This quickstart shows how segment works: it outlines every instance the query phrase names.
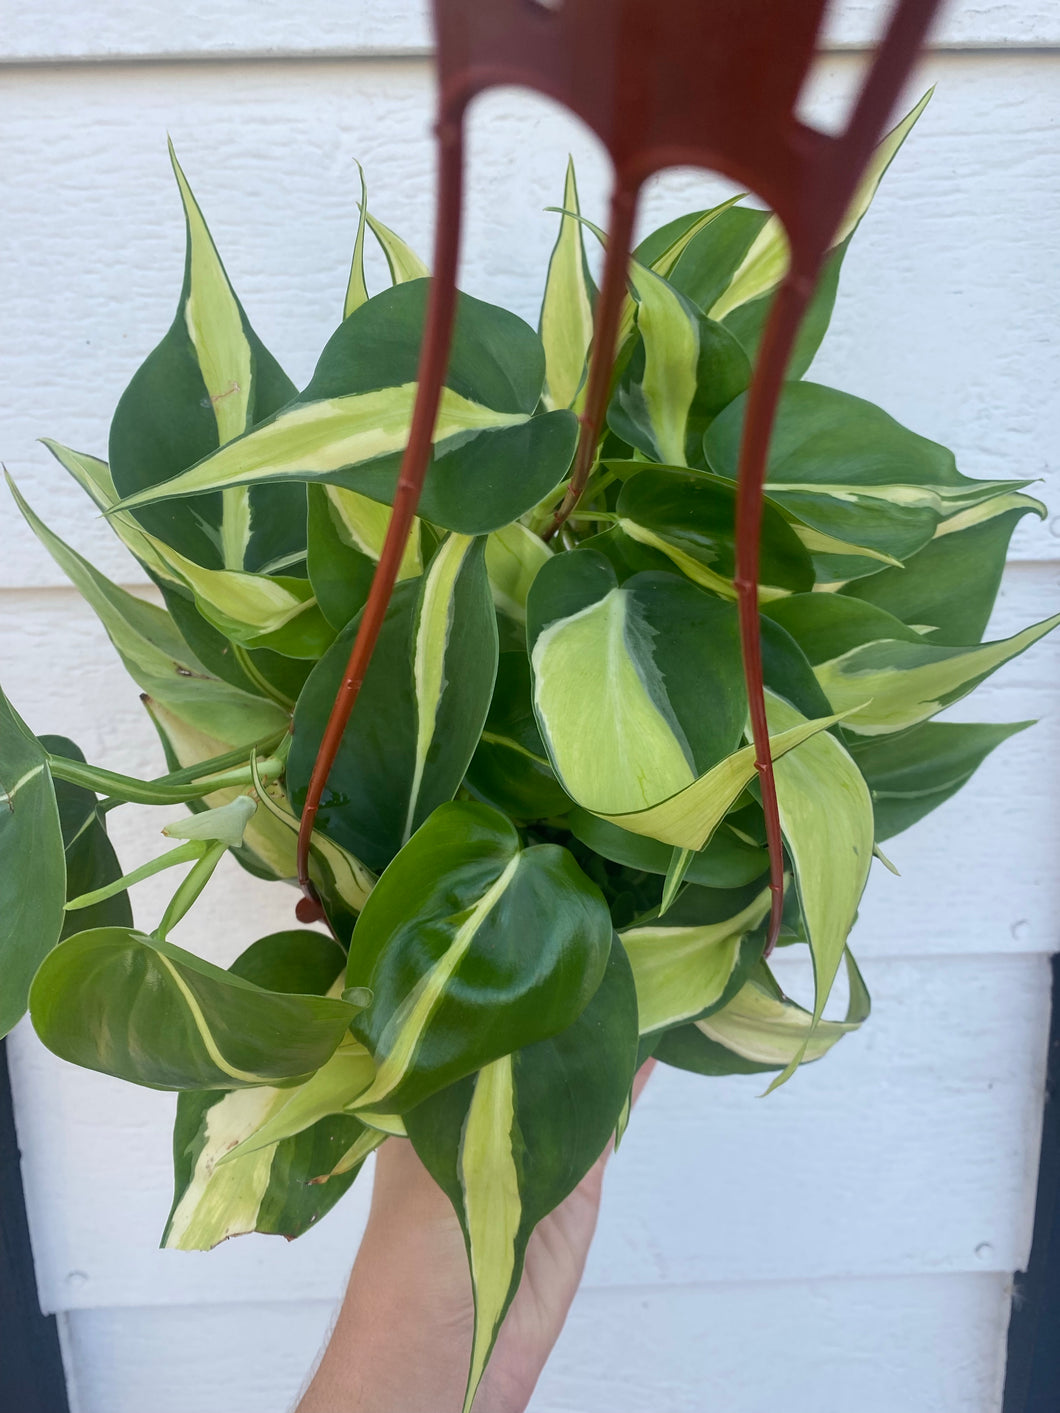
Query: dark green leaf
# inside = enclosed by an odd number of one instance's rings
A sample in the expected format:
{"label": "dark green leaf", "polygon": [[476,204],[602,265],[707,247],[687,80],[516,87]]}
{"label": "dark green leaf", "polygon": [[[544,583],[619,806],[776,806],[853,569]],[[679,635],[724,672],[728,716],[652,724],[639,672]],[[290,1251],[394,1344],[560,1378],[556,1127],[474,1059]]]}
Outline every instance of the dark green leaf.
{"label": "dark green leaf", "polygon": [[346,1002],[264,990],[177,947],[126,928],[110,927],[76,934],[52,951],[33,982],[30,1004],[34,1025],[42,1041],[63,1059],[150,1087],[162,1089],[229,1089],[270,1084],[309,1075],[331,1056],[356,1012]]}
{"label": "dark green leaf", "polygon": [[47,764],[47,753],[0,691],[0,966],[3,980],[0,989],[0,1035],[6,1034],[24,1013],[31,983],[38,966],[59,940],[64,921],[63,905],[67,896],[63,837],[53,784]]}
{"label": "dark green leaf", "polygon": [[439,1089],[516,1048],[542,1040],[573,1023],[600,984],[610,947],[611,923],[604,900],[566,850],[549,844],[522,849],[515,827],[500,813],[478,803],[452,803],[438,808],[383,874],[367,901],[354,931],[347,974],[348,986],[369,988],[373,1001],[358,1018],[353,1032],[368,1048],[379,1066],[376,1079],[357,1107],[400,1113]]}
{"label": "dark green leaf", "polygon": [[898,734],[872,739],[852,747],[852,755],[870,787],[875,813],[877,843],[898,834],[935,809],[962,788],[992,749],[1033,723],[1026,722],[1007,725],[926,722]]}
{"label": "dark green leaf", "polygon": [[[424,577],[396,587],[375,653],[328,780],[318,818],[319,828],[373,869],[383,868],[434,808],[455,795],[475,750],[490,703],[497,662],[496,620],[483,558],[483,541],[454,535],[443,542]],[[348,626],[311,674],[296,707],[286,782],[293,805],[300,812],[316,756],[360,618]]]}

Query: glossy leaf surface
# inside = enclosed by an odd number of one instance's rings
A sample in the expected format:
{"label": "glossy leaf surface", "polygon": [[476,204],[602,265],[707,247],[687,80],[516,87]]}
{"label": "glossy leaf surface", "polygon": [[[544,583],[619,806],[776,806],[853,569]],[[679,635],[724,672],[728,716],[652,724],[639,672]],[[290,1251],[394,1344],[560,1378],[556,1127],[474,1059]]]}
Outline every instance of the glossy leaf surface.
{"label": "glossy leaf surface", "polygon": [[[353,1118],[327,1118],[294,1135],[240,1157],[232,1154],[233,1147],[257,1134],[270,1117],[302,1092],[300,1088],[263,1086],[251,1089],[184,1092],[178,1096],[174,1136],[175,1193],[162,1241],[163,1248],[205,1250],[232,1236],[253,1231],[296,1237],[314,1225],[340,1198],[358,1174],[356,1169],[323,1185],[312,1180],[329,1171],[365,1129]],[[346,964],[344,953],[333,941],[315,932],[291,931],[272,935],[253,944],[232,964],[231,973],[268,990],[319,996],[330,989]]]}
{"label": "glossy leaf surface", "polygon": [[354,1023],[354,1034],[367,1046],[378,1066],[377,1078],[359,1101],[359,1107],[401,1113],[444,1086],[519,1047],[545,1039],[573,1023],[600,984],[610,947],[611,921],[603,898],[565,849],[546,844],[522,848],[516,830],[502,814],[477,803],[441,805],[421,827],[376,884],[355,927],[347,973],[348,986],[368,989],[374,999]]}
{"label": "glossy leaf surface", "polygon": [[520,1281],[527,1244],[535,1226],[573,1191],[603,1151],[630,1092],[637,1053],[636,997],[629,965],[620,944],[614,942],[603,981],[579,1019],[552,1038],[509,1054],[411,1110],[405,1118],[410,1137],[424,1165],[450,1198],[464,1231],[475,1294],[476,1322],[465,1409],[469,1410],[500,1324]]}
{"label": "glossy leaf surface", "polygon": [[[482,541],[452,534],[442,543],[423,578],[400,585],[392,598],[379,642],[324,791],[317,822],[320,829],[374,870],[383,868],[436,806],[453,798],[476,747],[490,703],[497,663],[496,621],[484,564]],[[287,780],[292,805],[299,812],[323,733],[360,619],[350,624],[311,674],[296,706]]]}
{"label": "glossy leaf surface", "polygon": [[578,550],[551,560],[537,576],[528,603],[528,632],[532,656],[535,712],[549,756],[563,787],[579,804],[595,813],[613,815],[648,807],[679,792],[733,750],[742,737],[746,708],[735,608],[674,575],[639,573],[620,585],[612,565],[595,550]]}
{"label": "glossy leaf surface", "polygon": [[967,694],[992,672],[1027,649],[1060,624],[1060,613],[1007,639],[970,647],[947,647],[927,640],[881,609],[842,595],[801,595],[769,605],[766,611],[794,637],[813,665],[819,683],[835,709],[844,714],[844,728],[864,736],[882,735],[915,726]]}
{"label": "glossy leaf surface", "polygon": [[[390,502],[414,404],[427,281],[416,281],[391,288],[360,307],[340,326],[324,350],[309,386],[286,411],[183,473],[122,503],[123,510],[207,491],[291,481],[322,481],[348,488],[381,502]],[[571,462],[576,436],[576,420],[570,411],[536,413],[544,377],[544,355],[536,335],[513,314],[461,295],[445,387],[434,432],[434,452],[419,510],[426,520],[473,536],[496,530],[533,507],[559,483]]]}
{"label": "glossy leaf surface", "polygon": [[[174,323],[135,375],[118,404],[110,432],[110,467],[118,494],[126,497],[153,487],[182,472],[274,412],[293,397],[296,390],[252,330],[229,281],[201,213],[171,149],[171,158],[185,212],[187,241],[184,282]],[[261,571],[278,569],[305,552],[305,498],[299,487],[284,486],[257,493],[237,488],[182,504],[168,502],[136,513],[141,525],[174,549],[207,568]]]}
{"label": "glossy leaf surface", "polygon": [[344,1001],[268,991],[174,946],[126,928],[108,927],[75,934],[52,952],[38,972],[31,991],[31,1012],[38,1035],[60,1058],[146,1086],[161,1089],[235,1089],[308,1076],[333,1054],[356,1011]]}

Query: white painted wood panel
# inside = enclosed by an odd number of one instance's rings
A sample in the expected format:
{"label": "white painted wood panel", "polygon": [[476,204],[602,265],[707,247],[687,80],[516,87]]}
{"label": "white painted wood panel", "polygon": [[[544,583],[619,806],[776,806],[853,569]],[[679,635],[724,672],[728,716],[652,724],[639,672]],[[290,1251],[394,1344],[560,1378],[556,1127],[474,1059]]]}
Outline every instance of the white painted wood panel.
{"label": "white painted wood panel", "polygon": [[[902,957],[937,954],[1052,952],[1060,945],[1060,875],[1055,866],[1055,841],[1060,833],[1060,803],[1051,773],[1041,765],[1060,756],[1060,635],[1059,631],[1010,664],[947,715],[954,720],[1037,721],[1037,725],[1001,746],[957,797],[886,847],[902,874],[898,879],[876,864],[855,936],[859,956]],[[6,646],[0,680],[21,713],[36,730],[73,735],[94,764],[145,777],[162,773],[164,764],[155,733],[139,703],[138,688],[127,677],[96,618],[72,590],[0,591],[0,641]],[[176,939],[224,964],[254,937],[290,923],[294,892],[246,876],[235,864],[228,862]],[[990,635],[1004,637],[1060,608],[1060,570],[1055,565],[1010,565]],[[123,864],[130,869],[159,852],[162,841],[154,831],[179,812],[126,806],[110,816],[110,827]],[[140,884],[134,897],[138,920],[152,926],[168,900],[168,875]]]}
{"label": "white painted wood panel", "polygon": [[[1007,1317],[1008,1293],[1004,1276],[980,1274],[865,1280],[735,1283],[580,1292],[559,1344],[529,1406],[533,1413],[853,1413],[995,1413],[1002,1352],[998,1331]],[[301,1388],[333,1315],[329,1302],[306,1302],[299,1305],[242,1305],[73,1312],[66,1320],[68,1348],[76,1371],[77,1413],[283,1413]]]}
{"label": "white painted wood panel", "polygon": [[[277,0],[246,0],[220,9],[198,0],[184,0],[180,7],[146,6],[131,0],[98,0],[44,10],[27,0],[5,0],[0,10],[0,60],[15,61],[126,58],[169,56],[212,57],[294,55],[369,55],[428,52],[432,43],[427,0],[323,0],[308,13]],[[955,0],[944,8],[932,35],[933,44],[959,47],[1046,46],[1060,41],[1060,16],[1048,0]],[[874,42],[891,7],[882,0],[839,0],[828,17],[827,36],[829,43],[855,47]]]}
{"label": "white painted wood panel", "polygon": [[[1049,1002],[1048,959],[1031,956],[867,961],[865,969],[876,1007],[871,1024],[765,1101],[761,1077],[710,1080],[663,1068],[648,1087],[609,1175],[600,1227],[587,1270],[588,1289],[712,1282],[1015,1271],[1027,1256],[1037,1163]],[[25,1028],[14,1033],[13,1066],[31,1227],[43,1305],[47,1310],[337,1298],[356,1247],[368,1188],[359,1184],[321,1226],[294,1243],[244,1236],[207,1255],[156,1251],[171,1186],[168,1125],[174,1099],[68,1066],[46,1053]],[[805,992],[807,968],[781,957],[777,974],[795,995]]]}
{"label": "white painted wood panel", "polygon": [[[0,454],[45,518],[117,578],[136,574],[99,517],[35,439],[44,434],[104,455],[110,414],[129,377],[170,323],[183,271],[183,224],[163,145],[170,130],[258,332],[302,384],[338,317],[355,220],[355,155],[366,163],[373,208],[426,254],[431,222],[430,76],[427,64],[382,62],[368,65],[156,66],[0,72],[0,122],[4,340],[0,349],[0,379],[7,393]],[[1060,351],[1055,314],[1055,232],[1060,226],[1060,144],[1048,140],[1057,118],[1060,54],[1028,57],[931,56],[915,86],[938,81],[936,97],[885,184],[850,253],[834,325],[815,370],[821,378],[876,401],[917,430],[953,446],[966,474],[1036,476],[1054,514],[1046,526],[1026,520],[1016,534],[1017,559],[1060,558]],[[575,151],[586,211],[604,218],[606,167],[587,135],[541,100],[507,94],[487,98],[473,119],[464,286],[535,321],[555,220],[541,211],[558,199],[566,153]],[[58,575],[21,524],[13,525],[0,561],[0,585],[55,584]],[[718,195],[719,185],[677,172],[646,194],[646,219],[660,220]],[[825,101],[836,100],[855,60],[837,57],[827,65]]]}

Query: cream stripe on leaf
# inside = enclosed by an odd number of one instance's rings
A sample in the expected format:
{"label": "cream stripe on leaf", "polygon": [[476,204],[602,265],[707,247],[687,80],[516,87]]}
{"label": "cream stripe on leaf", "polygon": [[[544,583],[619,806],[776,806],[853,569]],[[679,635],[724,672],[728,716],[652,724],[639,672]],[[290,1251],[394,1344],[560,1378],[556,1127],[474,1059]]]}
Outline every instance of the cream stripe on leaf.
{"label": "cream stripe on leaf", "polygon": [[520,1046],[541,1040],[571,1024],[600,983],[610,946],[611,922],[604,900],[567,851],[553,844],[522,848],[515,827],[500,813],[480,804],[452,803],[439,807],[416,833],[375,885],[354,930],[347,973],[348,986],[370,990],[373,1000],[354,1022],[354,1033],[372,1055],[378,1068],[372,1085],[358,1098],[355,1108],[401,1114],[433,1092]]}
{"label": "cream stripe on leaf", "polygon": [[1040,502],[1018,491],[994,497],[940,522],[932,540],[900,569],[884,571],[844,587],[840,592],[882,608],[908,625],[924,625],[930,630],[923,635],[931,641],[969,645],[981,641],[1000,587],[1011,536],[1017,524],[1027,513],[1045,517],[1045,508]]}
{"label": "cream stripe on leaf", "polygon": [[367,200],[366,183],[363,167],[357,163],[361,192],[358,223],[350,271],[344,303],[343,317],[346,318],[367,301],[369,297],[365,280],[364,263],[364,250],[367,210]]}
{"label": "cream stripe on leaf", "polygon": [[[171,147],[170,155],[184,210],[187,238],[184,280],[176,317],[168,333],[141,366],[120,401],[111,427],[110,464],[117,495],[126,497],[166,481],[234,439],[292,399],[296,390],[253,332],[233,290],[199,208]],[[305,499],[297,487],[277,487],[263,493],[235,485],[218,496],[201,496],[180,505],[140,510],[136,516],[145,529],[203,568],[256,571],[305,556]]]}
{"label": "cream stripe on leaf", "polygon": [[[908,430],[872,403],[813,383],[788,383],[782,397],[770,449],[766,488],[770,499],[808,528],[843,542],[853,556],[815,552],[819,578],[833,581],[878,572],[880,554],[903,562],[931,541],[941,522],[961,512],[1021,489],[1027,481],[976,481],[960,474],[951,451]],[[716,474],[735,481],[746,400],[740,396],[708,428],[703,444],[708,464]],[[877,560],[863,557],[866,550],[877,552]]]}
{"label": "cream stripe on leaf", "polygon": [[[306,487],[308,511],[308,539],[307,570],[313,593],[324,616],[333,629],[340,632],[365,605],[385,537],[391,508],[343,487],[312,483]],[[398,582],[417,577],[423,570],[423,524],[416,517],[399,566]]]}
{"label": "cream stripe on leaf", "polygon": [[[833,734],[820,732],[775,762],[774,771],[784,841],[794,869],[798,898],[813,960],[815,994],[812,1024],[819,1023],[853,925],[872,861],[874,842],[874,817],[868,786],[850,755]],[[805,724],[804,717],[786,702],[776,697],[766,704],[771,728],[787,732]],[[801,1055],[795,1056],[773,1086],[783,1083],[798,1065]]]}
{"label": "cream stripe on leaf", "polygon": [[464,781],[477,797],[519,820],[547,819],[567,813],[572,801],[559,784],[550,765],[533,711],[531,672],[525,649],[500,652],[497,678],[484,728]]}
{"label": "cream stripe on leaf", "polygon": [[602,982],[578,1019],[551,1039],[516,1050],[426,1100],[407,1115],[408,1134],[427,1169],[450,1198],[465,1235],[475,1297],[475,1332],[463,1413],[469,1413],[501,1322],[519,1285],[528,1241],[537,1225],[571,1193],[599,1157],[613,1133],[630,1092],[637,1056],[636,995],[630,968],[620,943],[614,940]]}
{"label": "cream stripe on leaf", "polygon": [[735,607],[670,574],[638,573],[620,584],[613,565],[597,550],[580,549],[554,558],[538,573],[528,599],[528,631],[534,680],[534,706],[544,743],[560,783],[579,804],[597,814],[622,814],[648,808],[690,786],[701,772],[730,754],[741,739],[746,711]]}
{"label": "cream stripe on leaf", "polygon": [[[162,1244],[169,1249],[204,1250],[231,1236],[253,1231],[296,1237],[316,1223],[349,1187],[365,1154],[356,1155],[341,1178],[322,1184],[315,1180],[328,1175],[364,1138],[366,1132],[358,1120],[340,1114],[324,1117],[267,1145],[253,1142],[278,1113],[296,1104],[324,1070],[303,1086],[264,1086],[227,1091],[183,1092],[178,1097],[174,1136],[175,1193]],[[345,962],[341,948],[325,935],[299,930],[269,936],[253,944],[233,963],[232,973],[260,986],[318,996],[330,988]],[[353,1042],[343,1041],[340,1052]]]}
{"label": "cream stripe on leaf", "polygon": [[849,948],[846,953],[849,996],[844,1020],[819,1020],[815,1023],[812,1014],[785,996],[763,961],[728,1004],[704,1018],[666,1032],[653,1049],[656,1058],[669,1065],[710,1076],[775,1072],[791,1066],[795,1062],[808,1063],[821,1058],[845,1035],[857,1030],[871,1012],[870,997]]}
{"label": "cream stripe on leaf", "polygon": [[876,736],[904,730],[926,720],[961,698],[998,668],[1022,653],[1060,624],[1060,613],[1025,629],[1010,638],[974,646],[944,646],[924,639],[921,634],[874,605],[841,595],[798,595],[769,606],[769,615],[786,628],[804,650],[827,697],[845,717],[844,728],[863,736]]}
{"label": "cream stripe on leaf", "polygon": [[900,733],[867,738],[851,746],[851,753],[870,788],[874,809],[876,842],[881,843],[906,829],[947,800],[966,783],[988,754],[1011,736],[1027,728],[1032,722],[1007,724],[927,722]]}
{"label": "cream stripe on leaf", "polygon": [[585,254],[573,159],[568,159],[559,232],[550,258],[539,322],[539,329],[546,359],[545,405],[551,408],[579,408],[583,400],[588,355],[593,333],[595,291]]}
{"label": "cream stripe on leaf", "polygon": [[114,585],[56,536],[40,521],[9,480],[12,493],[24,518],[58,564],[98,616],[129,673],[142,690],[192,726],[230,746],[260,740],[283,727],[285,715],[274,703],[254,697],[213,676],[190,650],[167,611]]}
{"label": "cream stripe on leaf", "polygon": [[[415,401],[417,370],[428,282],[416,279],[383,292],[355,310],[328,341],[309,386],[279,415],[164,481],[130,495],[120,503],[121,510],[136,510],[232,487],[321,480],[390,503]],[[429,522],[463,533],[478,534],[499,529],[532,508],[562,481],[574,453],[577,421],[570,411],[538,412],[544,376],[544,352],[534,332],[513,314],[461,295],[445,387],[435,427],[434,454],[420,509]],[[118,491],[126,493],[111,459]]]}
{"label": "cream stripe on leaf", "polygon": [[[498,652],[496,618],[485,570],[483,540],[454,535],[443,540],[423,577],[397,585],[369,670],[331,772],[318,817],[318,828],[376,872],[384,867],[433,808],[455,796],[479,739],[493,690]],[[294,807],[300,809],[319,745],[360,619],[351,620],[308,677],[296,707],[286,781]],[[449,624],[459,624],[460,632],[448,633]]]}
{"label": "cream stripe on leaf", "polygon": [[[674,272],[674,280],[714,318],[723,320],[751,355],[755,354],[772,296],[789,268],[790,254],[782,223],[763,212],[740,212],[759,219],[725,223],[735,230],[718,227]],[[890,165],[929,101],[930,91],[889,131],[876,148],[832,242],[832,249],[797,340],[789,376],[802,377],[813,357],[828,325],[846,249]]]}
{"label": "cream stripe on leaf", "polygon": [[700,462],[703,433],[715,416],[749,386],[751,365],[737,340],[719,324],[706,318],[693,303],[660,276],[634,262],[631,279],[637,304],[636,323],[640,338],[620,377],[607,415],[610,429],[653,461],[679,466]]}
{"label": "cream stripe on leaf", "polygon": [[388,264],[392,281],[395,285],[427,278],[431,275],[429,268],[404,240],[368,211],[367,222],[382,250]]}
{"label": "cream stripe on leaf", "polygon": [[30,985],[38,966],[58,941],[63,930],[67,880],[63,833],[46,751],[0,690],[0,977],[0,1035],[6,1034],[24,1014]]}
{"label": "cream stripe on leaf", "polygon": [[[731,482],[705,473],[668,467],[651,467],[625,479],[616,506],[619,527],[632,538],[662,552],[692,581],[735,601],[735,488]],[[814,588],[814,568],[796,532],[774,505],[764,503],[759,550],[759,594],[763,600]]]}
{"label": "cream stripe on leaf", "polygon": [[38,1035],[57,1055],[86,1067],[159,1089],[234,1089],[309,1075],[325,1063],[336,1049],[357,1010],[341,1000],[268,991],[169,944],[127,928],[109,927],[77,933],[51,952],[35,976],[29,1003]]}
{"label": "cream stripe on leaf", "polygon": [[[126,546],[158,580],[183,588],[193,595],[197,608],[205,619],[232,641],[248,646],[269,647],[295,657],[320,655],[334,637],[312,601],[312,590],[305,579],[279,576],[269,577],[237,570],[204,568],[142,529],[130,514],[119,512],[110,516],[112,526]],[[117,499],[107,465],[50,441],[49,448],[104,510],[112,511]]]}
{"label": "cream stripe on leaf", "polygon": [[[636,985],[640,1031],[644,1034],[666,1028],[721,1006],[730,994],[745,940],[763,921],[769,913],[770,893],[766,888],[738,913],[722,920],[694,925],[671,925],[664,916],[659,922],[623,930],[620,935],[632,967]],[[757,950],[760,955],[763,939],[759,940]]]}

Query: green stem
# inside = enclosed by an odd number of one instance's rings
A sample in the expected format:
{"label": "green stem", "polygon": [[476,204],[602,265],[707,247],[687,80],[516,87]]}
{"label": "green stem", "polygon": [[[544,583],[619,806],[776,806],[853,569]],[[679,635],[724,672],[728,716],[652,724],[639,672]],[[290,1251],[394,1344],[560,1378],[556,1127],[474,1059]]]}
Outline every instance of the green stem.
{"label": "green stem", "polygon": [[150,861],[118,879],[100,888],[81,895],[66,903],[66,911],[74,911],[83,909],[121,893],[134,884],[173,866],[202,859],[204,844],[200,841],[188,841],[158,858]]}
{"label": "green stem", "polygon": [[200,852],[203,846],[199,845],[200,853],[198,860],[182,881],[172,898],[159,924],[152,935],[159,940],[165,941],[168,933],[186,915],[208,883],[215,869],[226,851],[226,844],[217,842],[208,845],[205,852]]}
{"label": "green stem", "polygon": [[[160,805],[187,803],[219,789],[252,784],[249,760],[250,748],[244,747],[151,781],[140,780],[85,763],[58,756],[49,756],[49,769],[55,778],[84,787],[109,797],[102,807],[111,808],[118,803],[134,803]],[[275,776],[282,774],[290,739],[285,731],[280,738],[272,737],[267,744],[275,753],[266,760],[259,762],[259,772]]]}
{"label": "green stem", "polygon": [[263,676],[254,663],[247,649],[238,643],[231,643],[233,654],[243,671],[247,675],[262,694],[288,711],[293,710],[295,702],[284,694]]}

